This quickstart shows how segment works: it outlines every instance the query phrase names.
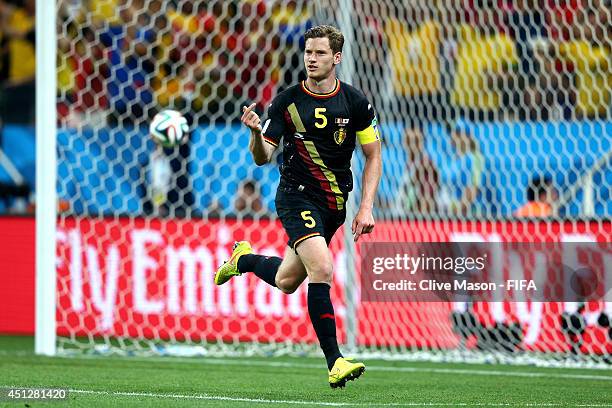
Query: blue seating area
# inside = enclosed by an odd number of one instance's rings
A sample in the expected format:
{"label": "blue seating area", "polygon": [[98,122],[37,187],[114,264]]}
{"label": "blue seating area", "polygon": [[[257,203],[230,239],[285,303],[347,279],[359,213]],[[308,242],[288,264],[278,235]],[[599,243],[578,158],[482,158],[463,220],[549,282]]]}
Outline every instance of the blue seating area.
{"label": "blue seating area", "polygon": [[[71,202],[75,211],[99,214],[127,214],[142,213],[142,204],[145,191],[146,169],[150,154],[156,147],[143,128],[108,128],[95,133],[90,130],[80,134],[74,131],[61,131],[58,136],[59,163],[58,167],[59,193],[61,197]],[[231,214],[234,197],[241,182],[246,179],[255,179],[260,183],[264,201],[270,210],[274,211],[274,195],[279,178],[278,171],[271,166],[256,167],[247,150],[249,135],[240,125],[224,127],[209,126],[196,129],[191,135],[191,159],[188,164],[192,182],[196,208],[202,212],[206,210],[215,198],[221,207]],[[238,167],[235,163],[244,164]]]}
{"label": "blue seating area", "polygon": [[[609,153],[612,147],[612,121],[582,121],[578,122],[556,122],[534,123],[515,122],[483,123],[463,122],[456,125],[471,134],[477,141],[485,160],[484,172],[479,195],[473,209],[475,213],[504,217],[511,216],[518,207],[527,201],[526,186],[534,175],[544,173],[550,175],[561,194],[574,184],[584,171],[591,168],[595,162]],[[432,125],[425,131],[426,151],[438,168],[441,181],[459,188],[466,183],[466,169],[470,168],[469,157],[461,159],[452,148],[447,130],[438,125]],[[383,153],[383,176],[381,182],[380,194],[388,200],[392,200],[401,182],[400,175],[407,169],[407,154],[403,139],[404,129],[399,123],[380,127],[385,142]],[[612,212],[612,201],[609,187],[612,183],[612,163],[608,162],[602,169],[594,174],[595,215],[609,217]],[[580,216],[583,191],[579,191],[576,198],[561,210],[563,216]],[[359,155],[358,166],[355,170],[359,172],[364,162]]]}
{"label": "blue seating area", "polygon": [[[563,192],[612,147],[612,122],[577,122],[519,123],[463,123],[459,124],[475,137],[485,158],[485,168],[480,192],[474,209],[481,213],[502,217],[510,216],[526,199],[524,190],[534,174],[544,172],[552,176],[559,191]],[[95,214],[141,214],[145,185],[143,179],[149,155],[155,147],[144,129],[109,128],[98,131],[61,130],[58,135],[58,189],[60,198],[70,201],[75,212]],[[231,214],[234,196],[240,183],[247,178],[257,180],[260,184],[265,206],[274,212],[274,193],[279,180],[278,170],[273,166],[255,167],[247,149],[249,136],[246,129],[237,124],[226,126],[207,126],[198,128],[191,136],[192,147],[189,168],[192,180],[196,209],[204,212],[215,198]],[[469,159],[459,157],[451,146],[448,134],[441,126],[433,125],[426,130],[426,150],[439,169],[441,181],[459,188],[466,182],[465,169],[470,167]],[[401,181],[400,175],[406,171],[407,158],[403,140],[403,127],[399,124],[387,124],[380,127],[384,142],[383,155],[384,171],[380,191],[380,196],[390,199],[394,197]],[[35,168],[35,137],[33,128],[6,125],[2,133],[2,147],[30,184],[34,186]],[[612,211],[609,187],[612,183],[612,165],[609,161],[594,177],[596,215],[609,217]],[[561,211],[565,216],[576,216],[580,214],[582,191]],[[0,180],[7,181],[9,175],[0,167]],[[363,165],[363,157],[358,154],[357,175]]]}
{"label": "blue seating area", "polygon": [[[3,150],[6,155],[24,178],[27,184],[33,187],[35,179],[35,131],[33,127],[18,125],[5,125],[0,132],[0,144]],[[12,184],[12,180],[4,166],[0,165],[0,182]],[[7,210],[7,202],[0,200],[0,215]]]}
{"label": "blue seating area", "polygon": [[[5,125],[0,136],[3,151],[11,160],[30,185],[33,185],[35,178],[35,131],[33,127],[12,125]],[[3,166],[0,166],[0,181],[10,181],[10,178]]]}

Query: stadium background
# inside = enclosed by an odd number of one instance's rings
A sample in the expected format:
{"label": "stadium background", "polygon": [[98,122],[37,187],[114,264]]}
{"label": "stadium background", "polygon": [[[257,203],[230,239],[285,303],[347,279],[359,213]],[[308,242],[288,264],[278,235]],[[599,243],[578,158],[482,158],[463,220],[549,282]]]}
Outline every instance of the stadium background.
{"label": "stadium background", "polygon": [[[383,139],[384,172],[375,212],[380,224],[371,240],[449,240],[461,234],[486,240],[540,241],[576,238],[610,241],[611,124],[610,119],[610,4],[604,0],[481,1],[417,2],[342,2],[343,8],[327,2],[94,0],[58,2],[58,187],[60,218],[58,225],[59,334],[61,350],[92,349],[95,334],[113,349],[109,339],[123,338],[122,347],[148,350],[149,340],[211,342],[210,349],[230,353],[243,342],[312,343],[314,338],[303,310],[306,295],[301,291],[292,300],[272,294],[251,278],[227,291],[212,289],[206,277],[225,256],[234,239],[248,238],[267,253],[281,253],[284,238],[275,221],[273,197],[279,174],[273,167],[256,168],[246,150],[248,133],[238,125],[240,105],[256,100],[260,113],[278,91],[301,78],[301,34],[317,22],[334,22],[347,31],[347,49],[340,76],[363,90],[378,109]],[[351,253],[340,236],[335,242],[337,269],[335,291],[340,316],[356,315],[355,343],[389,351],[490,348],[494,351],[538,350],[593,356],[596,361],[610,353],[609,304],[564,305],[547,303],[537,314],[540,329],[534,343],[523,344],[523,335],[513,337],[517,323],[527,333],[535,314],[507,302],[504,306],[478,305],[456,310],[450,305],[403,305],[390,314],[383,305],[356,305],[346,301],[345,287],[355,281],[346,263]],[[2,66],[2,149],[18,172],[0,165],[4,211],[10,215],[32,212],[34,179],[33,84],[32,1],[2,2]],[[193,130],[188,146],[160,152],[146,135],[146,124],[154,112],[165,107],[178,109],[188,116]],[[33,285],[33,266],[23,259],[22,280],[9,278],[2,297],[17,314],[5,314],[0,331],[31,333]],[[528,202],[528,185],[545,178],[555,187],[549,212],[538,217],[519,217],[516,212]],[[3,226],[26,235],[25,252],[34,248],[32,219],[3,217]],[[13,246],[4,244],[2,272],[11,275],[16,268]],[[505,338],[503,344],[478,344],[478,331],[487,338]],[[155,166],[169,166],[171,177],[154,179]],[[480,322],[477,330],[460,331],[474,316]],[[254,184],[254,195],[246,192],[245,180]],[[169,198],[156,203],[156,189]],[[146,293],[139,304],[136,286]],[[345,342],[345,322],[341,317],[341,336]],[[362,164],[358,158],[354,165],[357,175]],[[453,321],[451,311],[465,314]]]}

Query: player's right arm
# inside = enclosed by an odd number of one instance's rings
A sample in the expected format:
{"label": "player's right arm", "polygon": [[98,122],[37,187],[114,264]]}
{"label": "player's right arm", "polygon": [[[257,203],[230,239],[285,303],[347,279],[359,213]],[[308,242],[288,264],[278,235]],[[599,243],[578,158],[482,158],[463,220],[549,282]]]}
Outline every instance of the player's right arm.
{"label": "player's right arm", "polygon": [[256,104],[252,103],[249,107],[243,106],[243,114],[241,118],[242,123],[249,127],[251,134],[249,145],[249,149],[256,164],[259,166],[269,163],[271,159],[276,146],[266,142],[262,133],[261,122],[259,116],[253,110]]}

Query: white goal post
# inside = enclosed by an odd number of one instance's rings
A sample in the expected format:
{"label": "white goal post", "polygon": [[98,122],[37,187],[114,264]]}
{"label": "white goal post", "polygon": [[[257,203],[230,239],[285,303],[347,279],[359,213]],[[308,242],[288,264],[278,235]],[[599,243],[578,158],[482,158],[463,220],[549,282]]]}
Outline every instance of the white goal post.
{"label": "white goal post", "polygon": [[36,354],[56,355],[56,243],[55,239],[57,222],[56,157],[56,89],[56,20],[55,1],[36,0],[36,62],[36,137],[37,153],[36,162],[36,267],[35,350]]}

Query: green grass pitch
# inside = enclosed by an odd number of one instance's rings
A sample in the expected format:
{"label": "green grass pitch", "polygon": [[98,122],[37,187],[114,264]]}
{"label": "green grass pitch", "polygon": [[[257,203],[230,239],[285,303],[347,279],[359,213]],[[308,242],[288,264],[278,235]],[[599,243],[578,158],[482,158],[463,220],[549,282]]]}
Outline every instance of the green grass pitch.
{"label": "green grass pitch", "polygon": [[60,387],[69,389],[69,400],[60,402],[0,402],[0,406],[51,407],[67,406],[76,407],[171,407],[194,406],[219,407],[403,407],[468,407],[472,406],[525,407],[612,407],[612,370],[556,369],[516,366],[395,362],[378,360],[365,362],[368,369],[360,379],[348,383],[346,388],[333,390],[328,386],[324,359],[279,357],[267,358],[155,358],[117,357],[47,358],[33,355],[33,338],[0,336],[0,387]]}

